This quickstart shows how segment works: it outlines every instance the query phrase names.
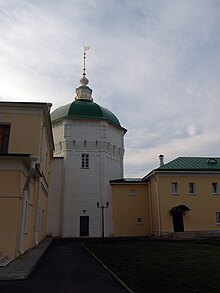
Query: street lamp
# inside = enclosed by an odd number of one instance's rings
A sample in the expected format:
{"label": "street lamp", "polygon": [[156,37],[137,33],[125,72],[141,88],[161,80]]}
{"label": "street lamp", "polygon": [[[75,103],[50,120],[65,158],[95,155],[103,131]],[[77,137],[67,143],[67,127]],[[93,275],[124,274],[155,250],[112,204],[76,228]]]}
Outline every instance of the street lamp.
{"label": "street lamp", "polygon": [[109,203],[107,200],[105,207],[104,205],[100,205],[100,204],[97,200],[97,204],[96,202],[97,206],[97,208],[100,208],[101,209],[102,217],[102,242],[104,242],[104,209],[107,208],[108,208],[109,204]]}

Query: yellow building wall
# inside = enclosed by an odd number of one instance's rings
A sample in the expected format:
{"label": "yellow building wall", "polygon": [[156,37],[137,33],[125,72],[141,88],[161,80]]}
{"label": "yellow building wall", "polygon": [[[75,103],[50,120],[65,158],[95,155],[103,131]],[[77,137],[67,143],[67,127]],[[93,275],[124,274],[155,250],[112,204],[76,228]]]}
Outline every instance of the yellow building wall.
{"label": "yellow building wall", "polygon": [[[112,185],[113,205],[113,236],[146,236],[150,234],[150,223],[148,193],[147,188],[147,184],[120,184],[116,185]],[[138,218],[142,218],[142,223],[138,223],[137,220]]]}
{"label": "yellow building wall", "polygon": [[[48,131],[49,127],[42,127],[43,123],[43,109],[30,106],[30,108],[25,108],[15,109],[17,108],[8,109],[8,113],[5,112],[1,113],[1,123],[7,123],[11,124],[8,152],[10,154],[14,153],[19,154],[32,154],[38,157],[38,161],[43,177],[39,178],[32,178],[29,185],[28,208],[28,227],[23,234],[22,248],[26,251],[34,246],[36,241],[39,242],[46,237],[46,226],[48,183],[49,170],[52,151],[51,138],[48,137],[53,133]],[[0,168],[0,252],[12,259],[19,255],[18,251],[20,235],[22,204],[22,193],[25,181],[29,170],[21,158],[10,158],[10,166]],[[18,160],[22,166],[18,168]]]}
{"label": "yellow building wall", "polygon": [[[24,251],[25,251],[33,247],[34,245],[34,235],[35,231],[36,215],[36,208],[37,188],[35,188],[35,186],[37,183],[35,179],[32,179],[30,185],[29,184],[28,201],[28,212],[27,217],[28,215],[28,222],[27,229],[28,230],[24,231],[23,238],[23,247]],[[25,182],[25,178],[22,179],[24,179],[23,182]]]}
{"label": "yellow building wall", "polygon": [[0,251],[6,253],[10,258],[14,258],[16,254],[16,248],[18,233],[19,221],[20,205],[21,201],[20,197],[21,195],[20,180],[20,172],[11,170],[9,171],[0,171]]}
{"label": "yellow building wall", "polygon": [[[22,190],[26,179],[26,175],[21,171],[14,171],[0,171],[0,182],[1,180],[0,189],[0,249],[3,253],[8,255],[11,260],[18,255],[18,245],[20,234],[19,236],[21,217],[22,195]],[[23,237],[23,247],[24,251],[28,250],[34,246],[34,241],[36,222],[37,191],[37,179],[32,179],[29,187],[28,206],[28,226],[27,231],[24,232]],[[47,206],[46,199],[43,204],[40,199],[39,204],[39,209],[42,209],[42,206]],[[44,226],[44,234],[39,237],[41,241],[46,235]]]}
{"label": "yellow building wall", "polygon": [[[185,205],[191,209],[183,216],[184,226],[184,231],[199,231],[216,230],[220,230],[220,225],[216,223],[216,212],[220,211],[220,195],[213,195],[212,192],[211,182],[219,182],[220,186],[220,175],[213,175],[207,174],[201,175],[197,175],[161,176],[158,176],[159,195],[161,208],[161,224],[162,233],[173,232],[173,221],[172,217],[169,212],[171,208],[181,204]],[[179,191],[178,195],[172,195],[171,190],[171,182],[177,182]],[[189,194],[189,182],[195,182],[196,194]]]}
{"label": "yellow building wall", "polygon": [[35,240],[36,234],[37,232],[37,241],[39,242],[43,240],[46,236],[46,224],[47,216],[48,196],[47,191],[45,187],[42,183],[42,179],[38,184],[38,178],[33,178],[31,182],[29,187],[28,210],[28,230],[24,232],[23,238],[24,236],[23,241],[24,249],[25,251],[31,248],[35,245]]}
{"label": "yellow building wall", "polygon": [[148,184],[149,184],[149,190],[150,196],[149,194],[150,199],[151,215],[152,215],[151,219],[152,223],[151,234],[155,236],[157,236],[159,235],[160,225],[160,219],[159,214],[160,214],[159,210],[161,209],[159,197],[157,195],[157,183],[154,177]]}
{"label": "yellow building wall", "polygon": [[2,116],[1,122],[7,123],[11,124],[8,153],[20,153],[33,154],[39,157],[40,148],[42,116],[36,114],[14,113],[3,113]]}
{"label": "yellow building wall", "polygon": [[47,219],[48,203],[48,194],[46,190],[42,185],[40,190],[39,205],[39,220],[38,225],[39,237],[39,241],[43,240],[46,236],[47,235],[46,230]]}
{"label": "yellow building wall", "polygon": [[47,137],[44,132],[42,146],[43,144],[42,150],[41,167],[41,169],[43,173],[46,186],[46,189],[48,184],[49,178],[50,162],[51,158],[50,155],[50,151],[49,142]]}
{"label": "yellow building wall", "polygon": [[20,201],[18,198],[1,198],[0,211],[0,229],[1,233],[0,234],[1,235],[0,240],[0,249],[4,254],[9,256],[10,259],[13,259],[16,255],[17,254],[16,249],[17,238],[18,226],[17,218],[19,213]]}
{"label": "yellow building wall", "polygon": [[43,179],[42,178],[38,184],[38,178],[33,178],[30,184],[29,189],[29,196],[28,203],[29,207],[28,218],[28,231],[24,233],[24,249],[25,251],[31,248],[35,245],[35,235],[37,232],[37,241],[39,242],[43,240],[46,236],[46,225],[47,215],[48,197],[47,186],[46,186],[41,182],[45,180]]}
{"label": "yellow building wall", "polygon": [[[0,195],[3,196],[12,196],[16,195],[20,196],[21,192],[20,179],[20,172],[16,170],[0,170]],[[13,181],[13,185],[12,183]]]}

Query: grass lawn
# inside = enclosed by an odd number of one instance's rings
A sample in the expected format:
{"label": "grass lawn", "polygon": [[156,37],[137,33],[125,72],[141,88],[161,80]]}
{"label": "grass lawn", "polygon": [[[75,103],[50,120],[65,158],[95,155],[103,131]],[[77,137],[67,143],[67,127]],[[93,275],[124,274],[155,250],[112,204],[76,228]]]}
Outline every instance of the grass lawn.
{"label": "grass lawn", "polygon": [[136,293],[169,292],[220,292],[220,242],[214,241],[177,241],[155,240],[148,240],[146,241],[111,241],[103,243],[87,243],[86,246],[110,269]]}

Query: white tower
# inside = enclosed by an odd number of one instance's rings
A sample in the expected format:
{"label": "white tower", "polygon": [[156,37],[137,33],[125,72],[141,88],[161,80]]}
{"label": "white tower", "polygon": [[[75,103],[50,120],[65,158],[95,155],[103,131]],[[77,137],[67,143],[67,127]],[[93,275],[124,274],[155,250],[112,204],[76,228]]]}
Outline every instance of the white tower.
{"label": "white tower", "polygon": [[[80,81],[80,85],[76,90],[76,94],[75,101],[67,105],[60,107],[53,112],[51,116],[55,146],[55,157],[63,157],[60,170],[53,170],[52,175],[57,176],[51,180],[60,186],[60,191],[56,194],[57,189],[53,187],[53,194],[50,194],[49,207],[49,232],[53,235],[53,224],[57,227],[55,230],[59,231],[60,236],[67,237],[78,237],[82,236],[95,237],[100,237],[101,233],[101,210],[96,207],[97,200],[102,206],[109,202],[109,206],[105,211],[105,236],[111,236],[113,232],[112,222],[112,198],[109,180],[123,178],[124,136],[126,129],[122,128],[117,118],[113,113],[93,102],[92,95],[92,90],[87,86],[89,82],[86,77],[85,68],[85,50],[84,52],[84,63],[83,76]],[[57,209],[56,204],[59,202],[61,208]],[[53,203],[53,197],[57,199]],[[62,184],[58,181],[62,180]],[[60,214],[56,215],[56,211]]]}

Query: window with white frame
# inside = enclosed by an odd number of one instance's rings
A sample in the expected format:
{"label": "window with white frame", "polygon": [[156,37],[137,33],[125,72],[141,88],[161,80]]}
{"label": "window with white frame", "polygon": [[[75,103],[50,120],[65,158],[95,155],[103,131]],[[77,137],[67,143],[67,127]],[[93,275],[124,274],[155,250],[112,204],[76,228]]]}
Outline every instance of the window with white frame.
{"label": "window with white frame", "polygon": [[219,224],[220,224],[220,212],[216,212],[216,223]]}
{"label": "window with white frame", "polygon": [[172,182],[171,185],[171,190],[172,194],[175,194],[173,195],[178,194],[179,190],[178,192],[178,183],[176,182]]}
{"label": "window with white frame", "polygon": [[143,224],[143,219],[140,217],[138,217],[137,220],[137,224]]}
{"label": "window with white frame", "polygon": [[213,182],[212,185],[212,194],[218,194],[218,183],[217,182]]}
{"label": "window with white frame", "polygon": [[81,166],[83,168],[89,168],[89,154],[82,154],[82,155],[81,159],[82,157]]}
{"label": "window with white frame", "polygon": [[189,194],[195,194],[195,183],[193,182],[189,182]]}
{"label": "window with white frame", "polygon": [[129,195],[132,196],[136,196],[136,190],[134,189],[130,189],[129,191]]}

